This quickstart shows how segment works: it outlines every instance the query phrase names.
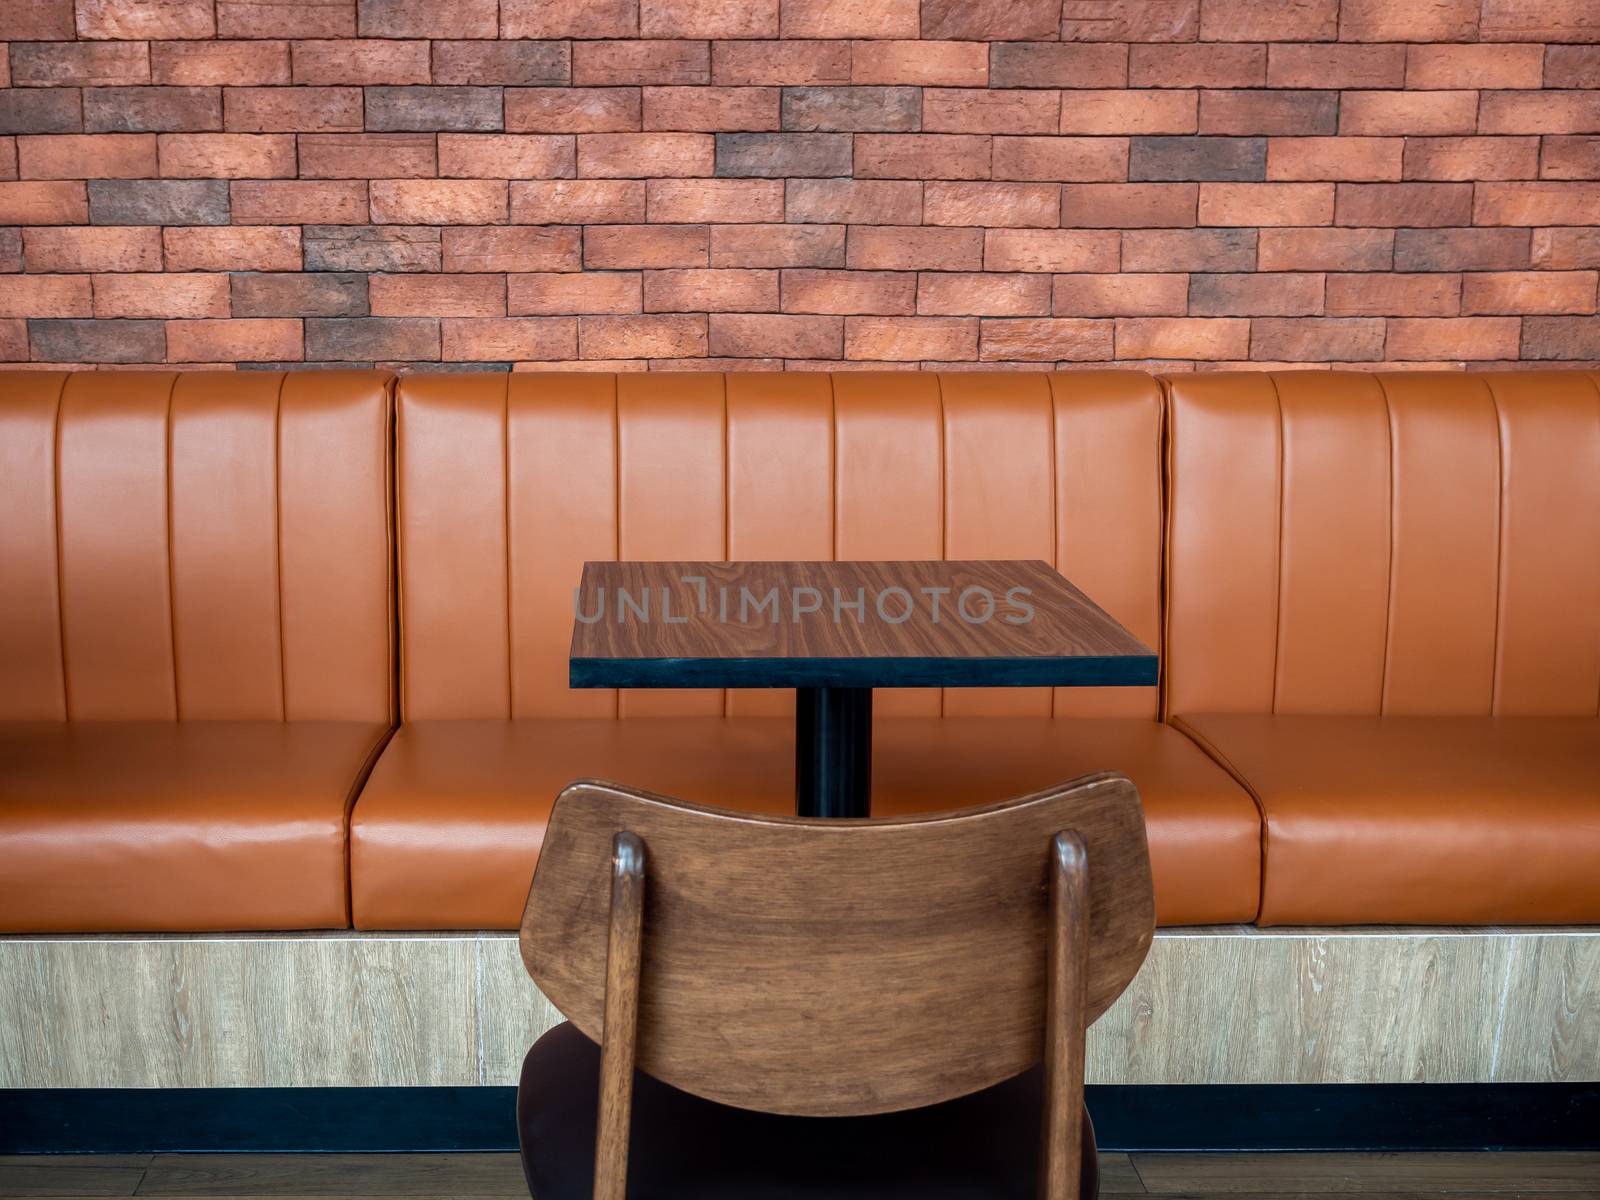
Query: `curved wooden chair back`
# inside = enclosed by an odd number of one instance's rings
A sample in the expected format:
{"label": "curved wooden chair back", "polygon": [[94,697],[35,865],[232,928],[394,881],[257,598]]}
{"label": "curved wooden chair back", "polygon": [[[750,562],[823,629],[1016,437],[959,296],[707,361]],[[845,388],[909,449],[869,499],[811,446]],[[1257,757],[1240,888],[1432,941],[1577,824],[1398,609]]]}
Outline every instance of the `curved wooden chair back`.
{"label": "curved wooden chair back", "polygon": [[1047,1057],[1047,1010],[1071,1012],[1058,1033],[1076,1047],[1080,1082],[1082,1031],[1125,990],[1146,956],[1155,923],[1143,813],[1134,786],[1120,775],[1100,774],[994,806],[926,817],[839,821],[762,816],[712,809],[600,782],[577,782],[555,802],[521,927],[521,948],[528,971],[549,999],[612,1058],[620,1038],[630,1064],[679,1089],[734,1106],[796,1115],[861,1115],[928,1105],[997,1084]]}

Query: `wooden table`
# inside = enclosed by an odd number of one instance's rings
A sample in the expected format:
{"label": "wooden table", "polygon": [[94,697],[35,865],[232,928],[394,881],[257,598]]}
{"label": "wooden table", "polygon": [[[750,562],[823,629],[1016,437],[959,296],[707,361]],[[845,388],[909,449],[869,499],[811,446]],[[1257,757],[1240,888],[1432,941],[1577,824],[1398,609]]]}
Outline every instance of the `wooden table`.
{"label": "wooden table", "polygon": [[796,689],[796,811],[805,816],[863,817],[869,814],[872,692],[875,687],[1078,686],[1148,686],[1157,682],[1157,656],[1044,561],[912,561],[900,562],[588,562],[577,593],[569,679],[572,687],[763,687]]}

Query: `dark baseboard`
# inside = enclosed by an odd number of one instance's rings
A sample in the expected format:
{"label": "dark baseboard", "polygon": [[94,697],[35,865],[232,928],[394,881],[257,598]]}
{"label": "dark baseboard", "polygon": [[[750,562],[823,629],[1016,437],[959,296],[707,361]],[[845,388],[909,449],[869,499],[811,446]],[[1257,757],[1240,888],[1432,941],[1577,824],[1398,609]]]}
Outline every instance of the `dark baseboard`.
{"label": "dark baseboard", "polygon": [[[1089,1088],[1089,1103],[1104,1150],[1600,1150],[1600,1083],[1475,1085],[1103,1086]],[[514,1151],[514,1088],[70,1089],[0,1089],[0,1154],[54,1153]]]}

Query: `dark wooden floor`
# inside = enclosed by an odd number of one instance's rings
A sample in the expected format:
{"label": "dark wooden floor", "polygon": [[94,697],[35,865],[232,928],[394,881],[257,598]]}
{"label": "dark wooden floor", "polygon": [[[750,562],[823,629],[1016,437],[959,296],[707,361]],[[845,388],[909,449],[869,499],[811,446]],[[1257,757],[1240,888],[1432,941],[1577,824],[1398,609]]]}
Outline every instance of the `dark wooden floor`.
{"label": "dark wooden floor", "polygon": [[[1600,1198],[1600,1153],[1408,1154],[1184,1154],[1104,1154],[1104,1196],[1155,1195],[1203,1200],[1212,1197],[1248,1195],[1253,1200],[1303,1200],[1356,1193],[1375,1200],[1575,1200]],[[434,1197],[440,1200],[527,1195],[515,1155],[505,1154],[422,1154],[414,1155],[187,1155],[0,1157],[0,1198],[139,1196],[321,1198]]]}

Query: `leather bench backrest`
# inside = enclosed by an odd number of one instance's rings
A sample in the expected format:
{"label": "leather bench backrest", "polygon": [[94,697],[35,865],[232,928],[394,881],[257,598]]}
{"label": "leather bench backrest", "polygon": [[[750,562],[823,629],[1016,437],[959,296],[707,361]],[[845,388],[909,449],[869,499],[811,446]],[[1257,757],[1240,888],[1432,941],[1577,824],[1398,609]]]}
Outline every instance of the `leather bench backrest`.
{"label": "leather bench backrest", "polygon": [[1583,372],[1198,374],[1170,378],[1166,705],[1169,715],[1195,712],[1468,715],[1597,715],[1600,693],[1600,376]]}
{"label": "leather bench backrest", "polygon": [[393,708],[388,376],[372,372],[10,372],[0,377],[0,720],[292,719],[388,721]]}
{"label": "leather bench backrest", "polygon": [[[1153,379],[1137,372],[1075,373],[516,374],[509,376],[409,376],[398,388],[398,446],[402,710],[406,719],[675,714],[781,714],[792,710],[792,694],[774,691],[573,691],[566,686],[573,595],[584,560],[1040,558],[1052,562],[1153,648],[1159,636],[1161,394]],[[879,712],[1156,715],[1155,688],[890,691],[879,693]]]}

